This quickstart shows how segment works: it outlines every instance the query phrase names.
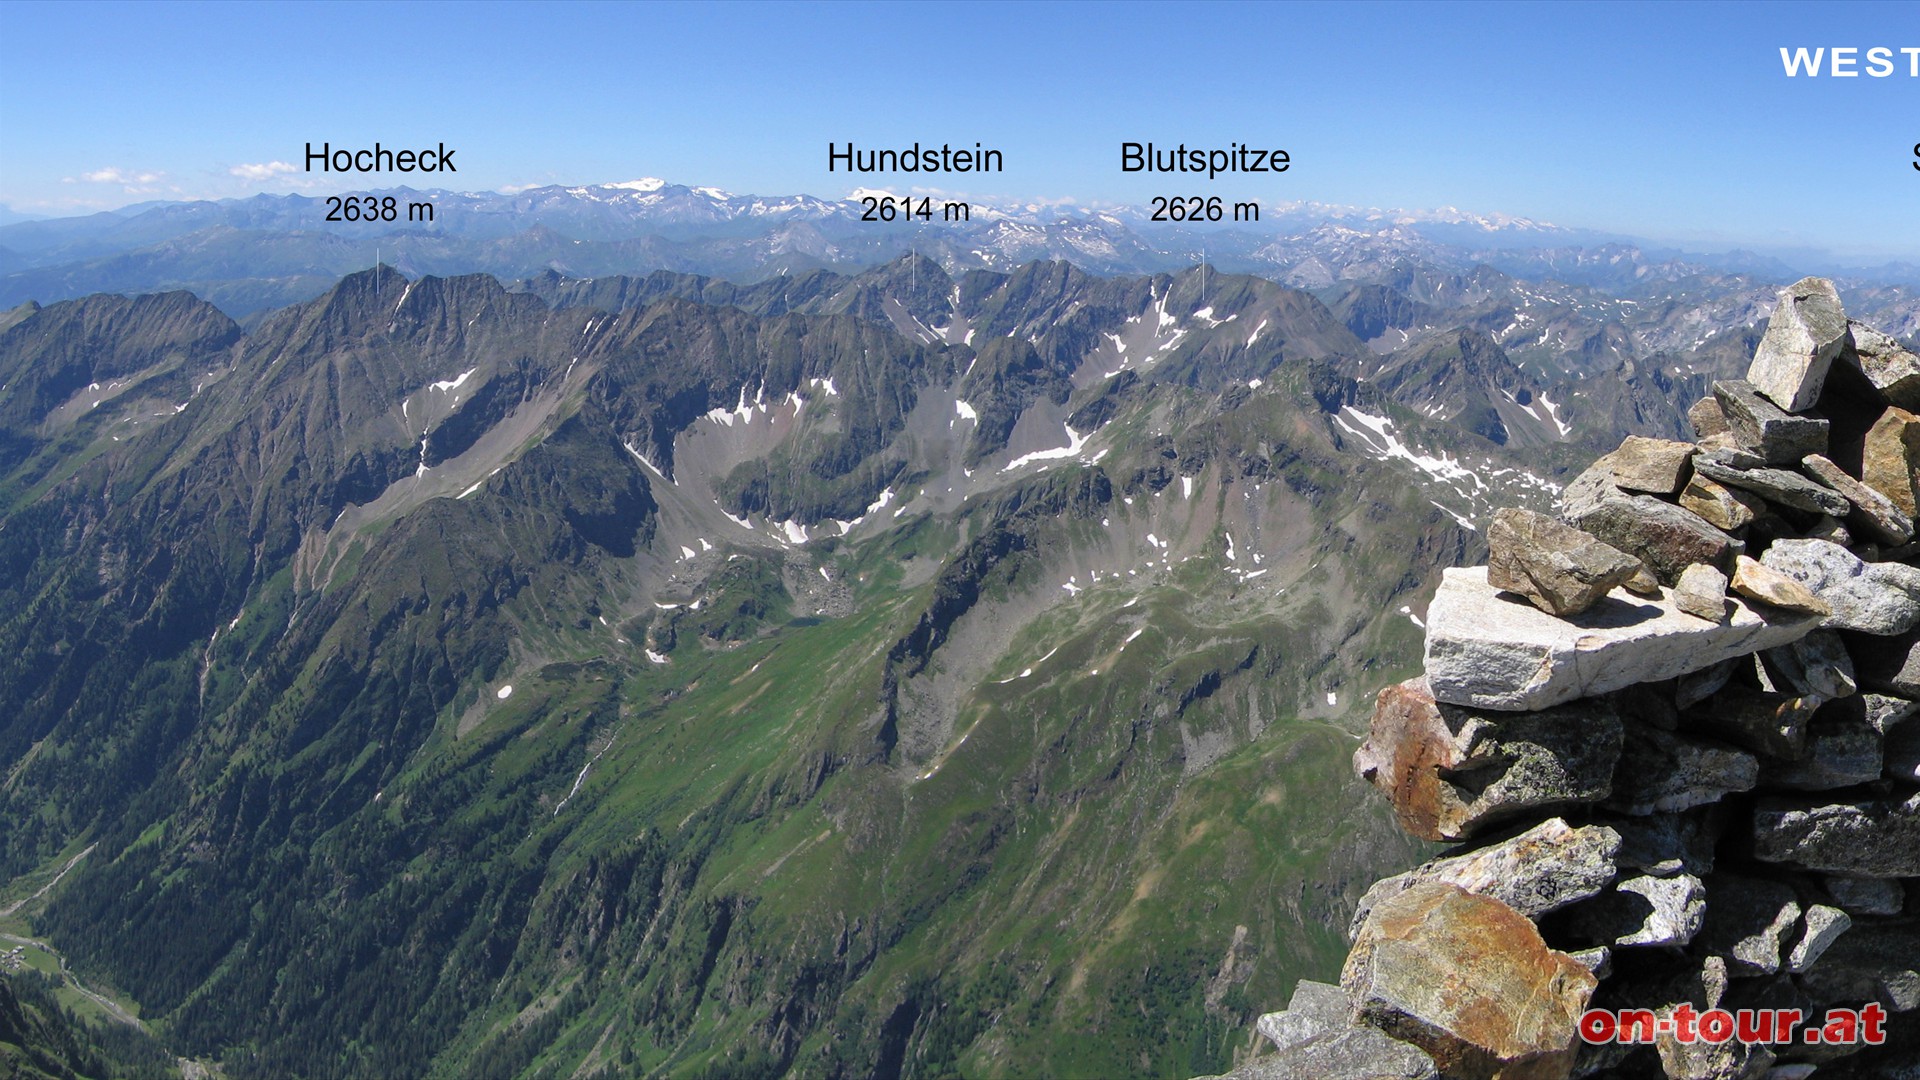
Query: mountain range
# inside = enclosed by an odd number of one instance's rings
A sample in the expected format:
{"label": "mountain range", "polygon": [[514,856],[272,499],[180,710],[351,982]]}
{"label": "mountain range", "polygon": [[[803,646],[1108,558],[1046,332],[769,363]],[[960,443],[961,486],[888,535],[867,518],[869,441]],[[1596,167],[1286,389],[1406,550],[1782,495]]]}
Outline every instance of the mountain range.
{"label": "mountain range", "polygon": [[[1506,270],[1396,223],[1257,238],[1207,232],[1205,264],[1113,215],[979,216],[967,229],[875,230],[816,200],[752,200],[644,182],[499,196],[498,220],[445,206],[431,232],[387,234],[377,266],[354,237],[297,227],[318,204],[275,198],[0,227],[0,245],[35,264],[9,273],[0,331],[0,851],[0,930],[19,945],[18,999],[0,1000],[0,1047],[136,1073],[162,1059],[189,1075],[1194,1075],[1230,1066],[1263,1004],[1338,967],[1358,892],[1416,853],[1346,771],[1370,688],[1407,677],[1439,570],[1480,560],[1494,506],[1549,506],[1576,466],[1623,435],[1685,432],[1681,402],[1742,369],[1773,298],[1769,281],[1733,272],[1518,248]],[[1897,283],[1850,293],[1848,307],[1910,337],[1920,303]],[[197,288],[120,295],[112,277]],[[61,1007],[77,1037],[46,1032]]]}

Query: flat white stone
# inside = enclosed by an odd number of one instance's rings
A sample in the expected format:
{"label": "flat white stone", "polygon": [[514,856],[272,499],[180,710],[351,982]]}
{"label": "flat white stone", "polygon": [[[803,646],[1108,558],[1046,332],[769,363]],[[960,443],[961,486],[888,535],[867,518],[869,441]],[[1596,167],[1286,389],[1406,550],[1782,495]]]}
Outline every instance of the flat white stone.
{"label": "flat white stone", "polygon": [[1590,610],[1565,619],[1546,614],[1520,598],[1504,595],[1487,583],[1485,567],[1447,569],[1429,610],[1424,663],[1431,693],[1439,701],[1494,710],[1523,711],[1543,709],[1575,699],[1702,670],[1727,659],[1793,642],[1819,626],[1820,618],[1776,609],[1764,615],[1740,597],[1729,596],[1730,617],[1717,625],[1681,611],[1665,587],[1657,600],[1616,589]]}

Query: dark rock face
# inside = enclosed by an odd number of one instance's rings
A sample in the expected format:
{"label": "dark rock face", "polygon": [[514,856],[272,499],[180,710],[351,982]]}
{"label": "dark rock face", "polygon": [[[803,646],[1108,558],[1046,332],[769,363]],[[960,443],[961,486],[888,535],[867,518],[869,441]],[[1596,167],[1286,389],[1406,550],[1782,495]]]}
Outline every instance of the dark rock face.
{"label": "dark rock face", "polygon": [[1920,792],[1901,799],[1876,799],[1828,803],[1779,797],[1760,799],[1751,815],[1751,831],[1754,856],[1762,861],[1785,863],[1828,873],[1887,878],[1920,876]]}

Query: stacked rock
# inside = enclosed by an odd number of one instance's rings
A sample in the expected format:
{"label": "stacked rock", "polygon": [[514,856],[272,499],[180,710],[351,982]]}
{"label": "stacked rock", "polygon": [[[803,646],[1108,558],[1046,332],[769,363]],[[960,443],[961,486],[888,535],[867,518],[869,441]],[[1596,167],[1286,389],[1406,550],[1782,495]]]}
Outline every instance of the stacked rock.
{"label": "stacked rock", "polygon": [[[1340,987],[1302,982],[1288,1011],[1261,1018],[1260,1031],[1280,1048],[1234,1075],[1271,1078],[1660,1076],[1693,1078],[1920,1075],[1920,928],[1920,577],[1914,533],[1920,466],[1920,361],[1885,335],[1848,321],[1832,283],[1808,278],[1784,290],[1745,380],[1721,382],[1691,412],[1697,443],[1631,437],[1566,488],[1560,519],[1503,509],[1489,528],[1489,566],[1448,570],[1428,610],[1424,676],[1382,691],[1355,768],[1387,795],[1399,823],[1417,838],[1464,843],[1459,852],[1374,884],[1360,903]],[[1718,1010],[1798,1009],[1804,1020],[1787,1041],[1685,1039],[1675,1018]],[[1670,1030],[1643,1042],[1587,1041],[1579,1024],[1590,1009],[1651,1010]],[[1833,1007],[1884,1014],[1884,1046],[1867,1029],[1806,1041]]]}

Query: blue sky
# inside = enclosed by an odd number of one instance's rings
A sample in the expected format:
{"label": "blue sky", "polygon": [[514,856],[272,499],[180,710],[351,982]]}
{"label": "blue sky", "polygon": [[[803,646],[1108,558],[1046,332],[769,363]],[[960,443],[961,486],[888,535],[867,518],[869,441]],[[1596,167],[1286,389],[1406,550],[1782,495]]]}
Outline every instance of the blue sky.
{"label": "blue sky", "polygon": [[[1130,203],[1178,192],[1403,208],[1453,206],[1671,240],[1693,247],[1825,248],[1852,257],[1920,259],[1920,78],[1786,79],[1779,46],[1920,45],[1920,9],[1912,5],[1501,5],[1119,4],[711,5],[9,4],[0,28],[0,203],[37,214],[81,212],[144,200],[363,187],[244,168],[300,160],[304,142],[457,147],[457,190],[654,177],[742,192],[840,195],[859,182],[826,172],[826,144],[985,143],[1006,153],[1004,174],[933,181],[971,196]],[[1286,175],[1195,182],[1122,175],[1117,164],[1123,139],[1222,147],[1232,140],[1290,150],[1296,164]]]}

